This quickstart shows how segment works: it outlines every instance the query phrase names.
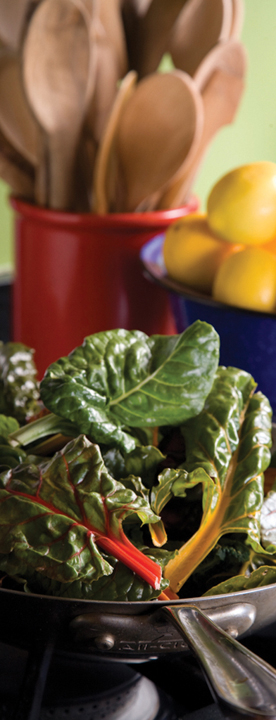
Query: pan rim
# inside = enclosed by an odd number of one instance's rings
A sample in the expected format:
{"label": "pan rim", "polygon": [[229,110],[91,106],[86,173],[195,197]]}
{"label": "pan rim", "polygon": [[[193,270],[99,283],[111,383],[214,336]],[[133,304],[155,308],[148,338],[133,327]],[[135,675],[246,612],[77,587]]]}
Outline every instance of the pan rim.
{"label": "pan rim", "polygon": [[25,592],[21,590],[10,589],[6,588],[0,588],[0,598],[2,594],[28,598],[29,597],[52,602],[60,601],[71,605],[80,604],[84,607],[89,607],[93,604],[93,607],[106,607],[111,606],[115,608],[122,607],[134,607],[138,609],[147,608],[159,608],[169,605],[195,605],[199,603],[207,604],[214,602],[219,603],[220,601],[239,602],[244,599],[246,600],[252,596],[255,597],[257,593],[264,593],[274,589],[276,593],[276,582],[267,585],[226,593],[211,595],[199,596],[188,598],[181,598],[173,600],[160,600],[156,599],[152,600],[136,600],[132,601],[126,600],[99,600],[64,597],[53,595],[49,595],[37,593]]}

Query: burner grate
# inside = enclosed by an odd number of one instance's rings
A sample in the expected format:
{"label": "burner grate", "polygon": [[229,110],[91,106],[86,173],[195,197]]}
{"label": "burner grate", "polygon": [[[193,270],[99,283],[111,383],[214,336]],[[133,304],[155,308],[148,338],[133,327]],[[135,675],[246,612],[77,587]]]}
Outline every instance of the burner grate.
{"label": "burner grate", "polygon": [[72,705],[66,704],[60,706],[56,705],[42,708],[40,720],[130,720],[154,720],[158,713],[160,705],[159,695],[153,683],[146,678],[138,678],[127,688],[112,692],[107,694],[95,695],[92,699]]}

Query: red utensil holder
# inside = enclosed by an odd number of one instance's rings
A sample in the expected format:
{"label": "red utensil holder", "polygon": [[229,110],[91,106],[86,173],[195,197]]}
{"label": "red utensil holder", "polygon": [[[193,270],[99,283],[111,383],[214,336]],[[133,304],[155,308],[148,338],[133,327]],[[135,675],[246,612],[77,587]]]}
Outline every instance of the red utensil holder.
{"label": "red utensil holder", "polygon": [[172,221],[197,209],[199,204],[194,197],[186,206],[177,209],[147,213],[115,214],[103,215],[67,213],[40,208],[13,197],[10,201],[15,213],[15,273],[12,308],[12,340],[23,342],[35,350],[35,359],[40,379],[50,363],[67,354],[83,342],[85,336],[104,330],[120,328],[141,330],[148,334],[174,334],[176,330],[167,292],[148,281],[143,275],[139,254],[142,245],[155,235],[165,230]]}

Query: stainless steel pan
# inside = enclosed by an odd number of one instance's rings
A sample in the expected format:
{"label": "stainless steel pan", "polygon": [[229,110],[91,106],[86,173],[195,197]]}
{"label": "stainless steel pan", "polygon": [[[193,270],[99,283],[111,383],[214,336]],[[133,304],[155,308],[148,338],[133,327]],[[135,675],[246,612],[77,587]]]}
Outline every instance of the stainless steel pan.
{"label": "stainless steel pan", "polygon": [[[4,589],[0,589],[1,641],[29,648],[35,638],[36,648],[45,644],[44,661],[45,653],[49,658],[49,646],[59,649],[86,653],[106,659],[119,660],[132,663],[160,657],[169,653],[185,652],[190,649],[195,653],[213,693],[227,717],[234,712],[236,718],[276,718],[276,671],[241,645],[233,638],[247,635],[260,629],[276,620],[276,584],[265,587],[224,595],[173,601],[127,602],[107,602],[64,599],[24,593]],[[16,720],[23,715],[16,715]]]}

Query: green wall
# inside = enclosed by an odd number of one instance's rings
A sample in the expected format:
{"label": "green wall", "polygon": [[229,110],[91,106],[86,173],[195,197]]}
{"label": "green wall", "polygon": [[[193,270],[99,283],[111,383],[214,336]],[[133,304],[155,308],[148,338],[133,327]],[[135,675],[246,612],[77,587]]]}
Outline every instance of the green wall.
{"label": "green wall", "polygon": [[229,170],[239,165],[261,160],[268,160],[276,162],[276,0],[244,0],[245,13],[242,40],[247,52],[248,64],[245,89],[234,123],[220,130],[212,142],[199,173],[194,188],[204,207],[207,195],[216,180]]}
{"label": "green wall", "polygon": [[[242,38],[248,57],[248,67],[245,91],[234,123],[222,129],[213,141],[205,157],[193,189],[200,199],[202,208],[205,207],[206,198],[214,182],[226,172],[236,166],[249,162],[264,160],[276,161],[276,0],[244,0],[245,14]],[[13,270],[13,218],[8,203],[9,188],[0,180],[0,274]]]}

